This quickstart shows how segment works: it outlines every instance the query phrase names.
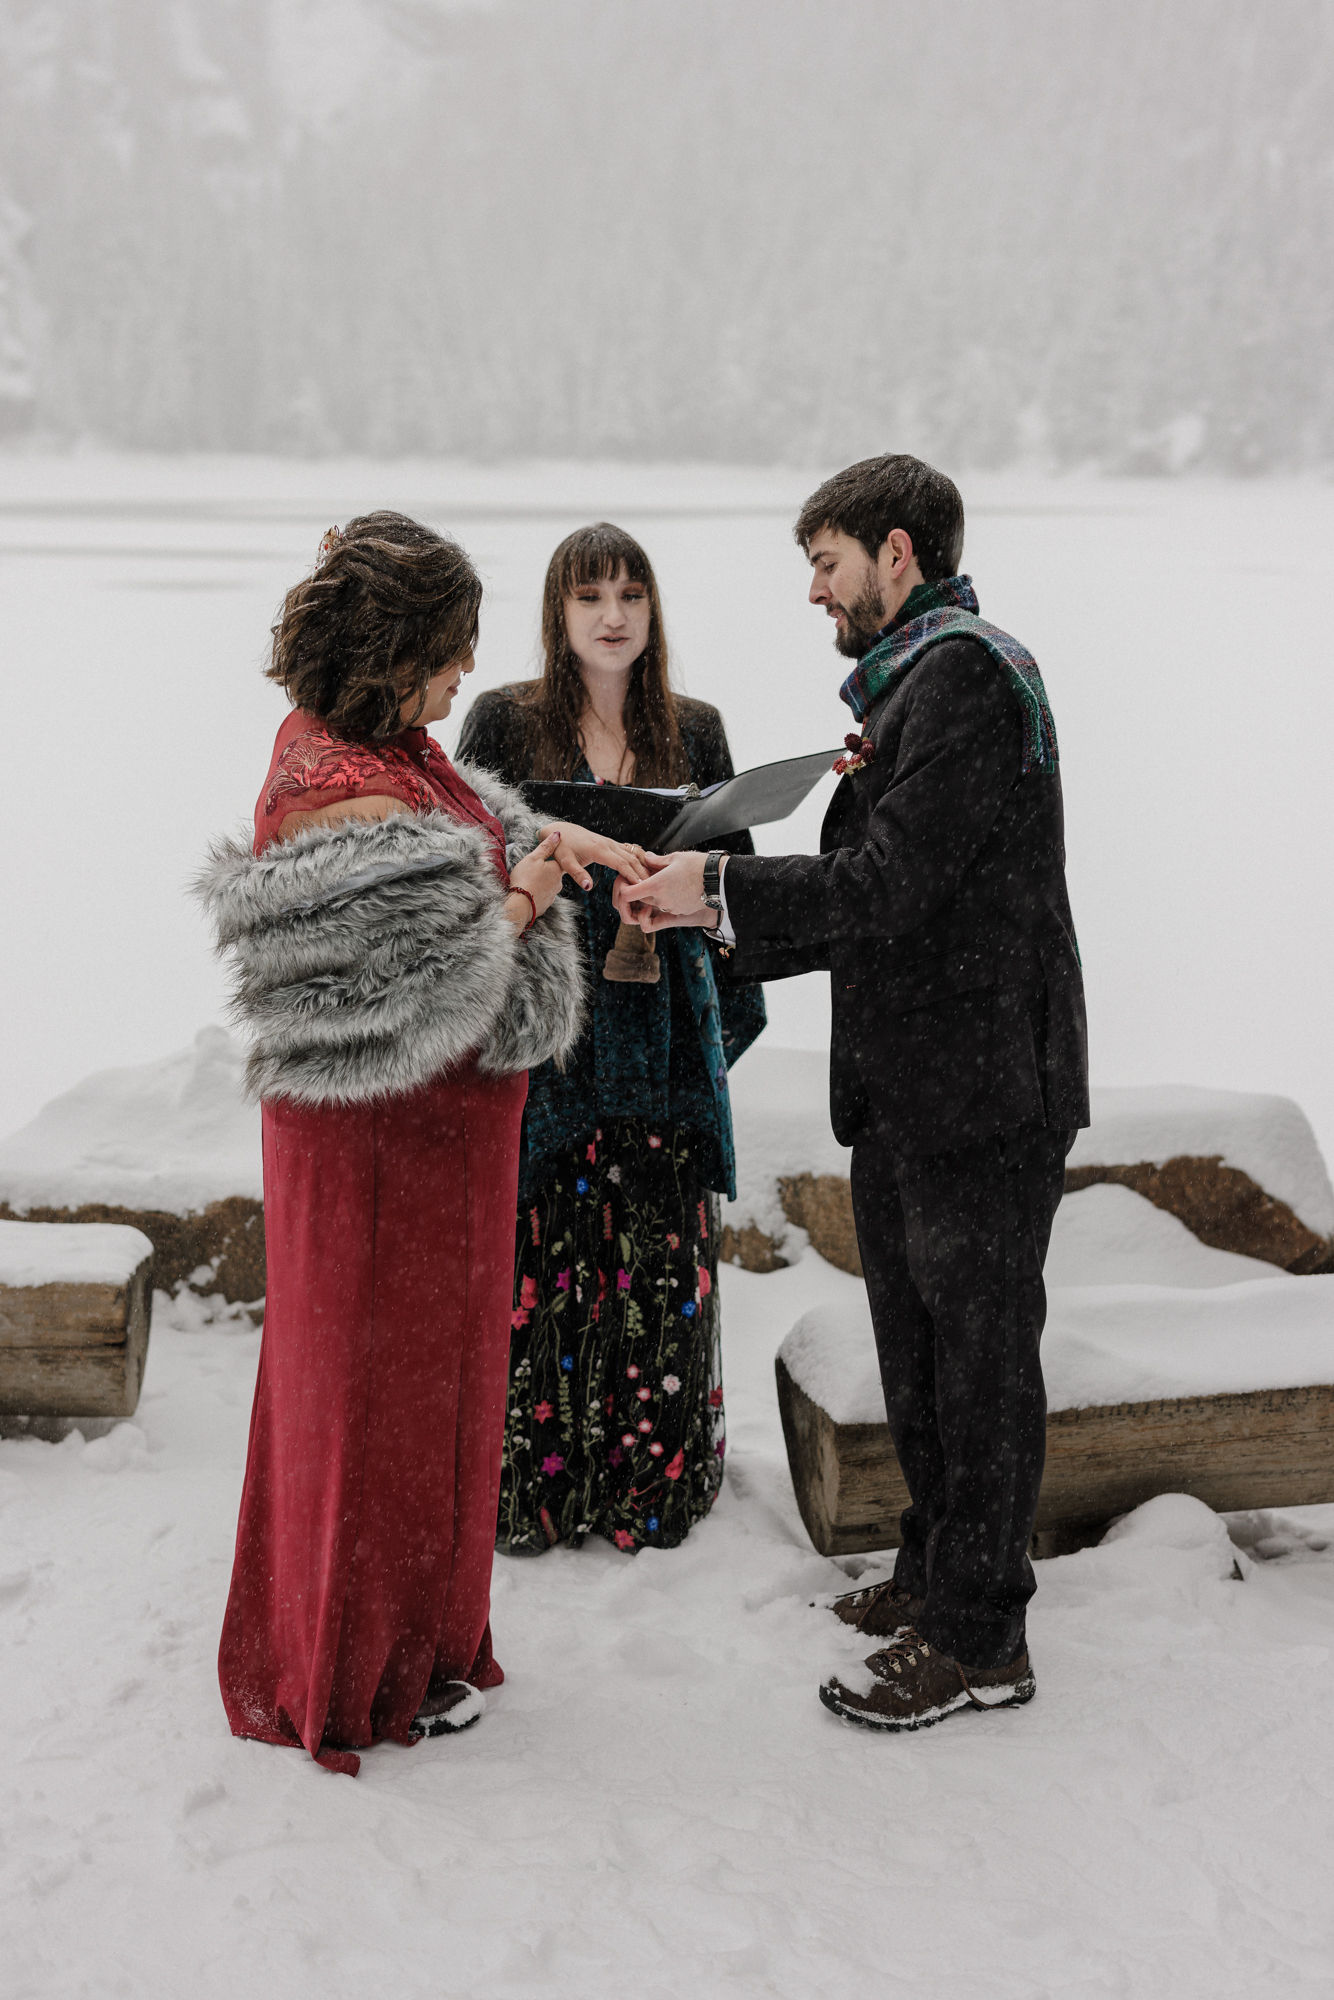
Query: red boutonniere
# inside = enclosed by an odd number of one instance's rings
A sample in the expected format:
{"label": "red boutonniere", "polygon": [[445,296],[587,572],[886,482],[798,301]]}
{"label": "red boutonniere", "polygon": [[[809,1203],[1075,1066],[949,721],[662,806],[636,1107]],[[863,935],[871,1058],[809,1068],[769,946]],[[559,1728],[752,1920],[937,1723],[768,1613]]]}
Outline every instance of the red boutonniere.
{"label": "red boutonniere", "polygon": [[863,735],[849,733],[845,738],[846,753],[837,759],[832,767],[834,773],[840,776],[852,774],[864,768],[874,761],[875,744]]}

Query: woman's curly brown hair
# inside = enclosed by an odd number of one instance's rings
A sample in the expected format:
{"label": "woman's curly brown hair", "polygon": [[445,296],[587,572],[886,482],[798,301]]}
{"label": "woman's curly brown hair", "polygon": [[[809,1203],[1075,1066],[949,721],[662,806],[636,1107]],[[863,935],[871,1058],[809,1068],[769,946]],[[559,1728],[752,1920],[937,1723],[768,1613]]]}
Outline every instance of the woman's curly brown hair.
{"label": "woman's curly brown hair", "polygon": [[[268,677],[282,684],[294,706],[320,719],[334,734],[356,741],[383,740],[411,726],[424,703],[430,678],[475,647],[483,585],[463,548],[400,513],[377,511],[350,520],[341,534],[331,530],[317,571],[289,591],[275,626]],[[402,703],[417,698],[404,721]]]}

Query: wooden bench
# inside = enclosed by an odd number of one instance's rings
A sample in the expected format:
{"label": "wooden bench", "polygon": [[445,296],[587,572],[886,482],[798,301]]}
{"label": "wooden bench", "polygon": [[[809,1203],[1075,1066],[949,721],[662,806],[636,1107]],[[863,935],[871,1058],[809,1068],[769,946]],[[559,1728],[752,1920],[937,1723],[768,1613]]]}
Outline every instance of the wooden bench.
{"label": "wooden bench", "polygon": [[0,1222],[0,1415],[59,1417],[129,1417],[138,1405],[148,1347],[153,1261],[152,1244],[137,1230],[112,1225]]}
{"label": "wooden bench", "polygon": [[[1036,1554],[1059,1554],[1099,1538],[1111,1519],[1164,1492],[1192,1494],[1218,1512],[1334,1501],[1334,1383],[1321,1385],[1058,1410],[1048,1417],[1046,1465],[1037,1519]],[[801,1518],[816,1549],[823,1555],[846,1555],[898,1546],[900,1514],[910,1502],[886,1423],[838,1423],[794,1381],[780,1356],[776,1361],[778,1397],[789,1464]]]}

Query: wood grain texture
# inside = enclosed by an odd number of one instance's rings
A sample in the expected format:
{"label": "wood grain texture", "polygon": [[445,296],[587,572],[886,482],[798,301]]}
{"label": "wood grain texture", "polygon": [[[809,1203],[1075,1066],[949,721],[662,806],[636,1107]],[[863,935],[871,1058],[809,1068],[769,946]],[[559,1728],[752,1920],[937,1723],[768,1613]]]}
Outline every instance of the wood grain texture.
{"label": "wood grain texture", "polygon": [[[1055,1412],[1047,1420],[1047,1460],[1035,1529],[1053,1545],[1074,1545],[1114,1517],[1161,1493],[1188,1493],[1218,1511],[1334,1501],[1334,1383],[1299,1388],[1143,1402]],[[793,1484],[803,1522],[816,1548],[824,1555],[859,1553],[898,1545],[898,1518],[909,1501],[886,1424],[837,1425],[792,1379],[780,1358],[776,1362],[779,1403]]]}
{"label": "wood grain texture", "polygon": [[132,1415],[139,1401],[149,1336],[153,1259],[147,1256],[124,1286],[63,1284],[0,1288],[0,1414],[65,1417]]}
{"label": "wood grain texture", "polygon": [[120,1345],[125,1341],[130,1305],[130,1287],[106,1283],[51,1283],[32,1287],[0,1286],[0,1350],[31,1347]]}

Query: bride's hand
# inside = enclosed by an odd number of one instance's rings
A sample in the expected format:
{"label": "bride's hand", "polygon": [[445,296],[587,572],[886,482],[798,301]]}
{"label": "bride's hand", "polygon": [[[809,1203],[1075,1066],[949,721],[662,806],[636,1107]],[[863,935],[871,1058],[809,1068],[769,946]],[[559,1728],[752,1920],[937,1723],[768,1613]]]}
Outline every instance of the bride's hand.
{"label": "bride's hand", "polygon": [[559,836],[553,859],[584,890],[592,888],[592,878],[586,873],[589,866],[597,864],[610,868],[623,878],[636,882],[644,880],[649,872],[642,847],[616,841],[572,823],[551,822],[542,829],[544,838],[553,834]]}
{"label": "bride's hand", "polygon": [[[533,920],[545,912],[560,892],[563,876],[556,859],[557,836],[553,828],[532,851],[515,862],[508,872],[512,890],[523,890],[524,898],[511,896],[507,901],[507,913],[521,931]],[[525,897],[532,897],[533,910],[529,911]]]}

